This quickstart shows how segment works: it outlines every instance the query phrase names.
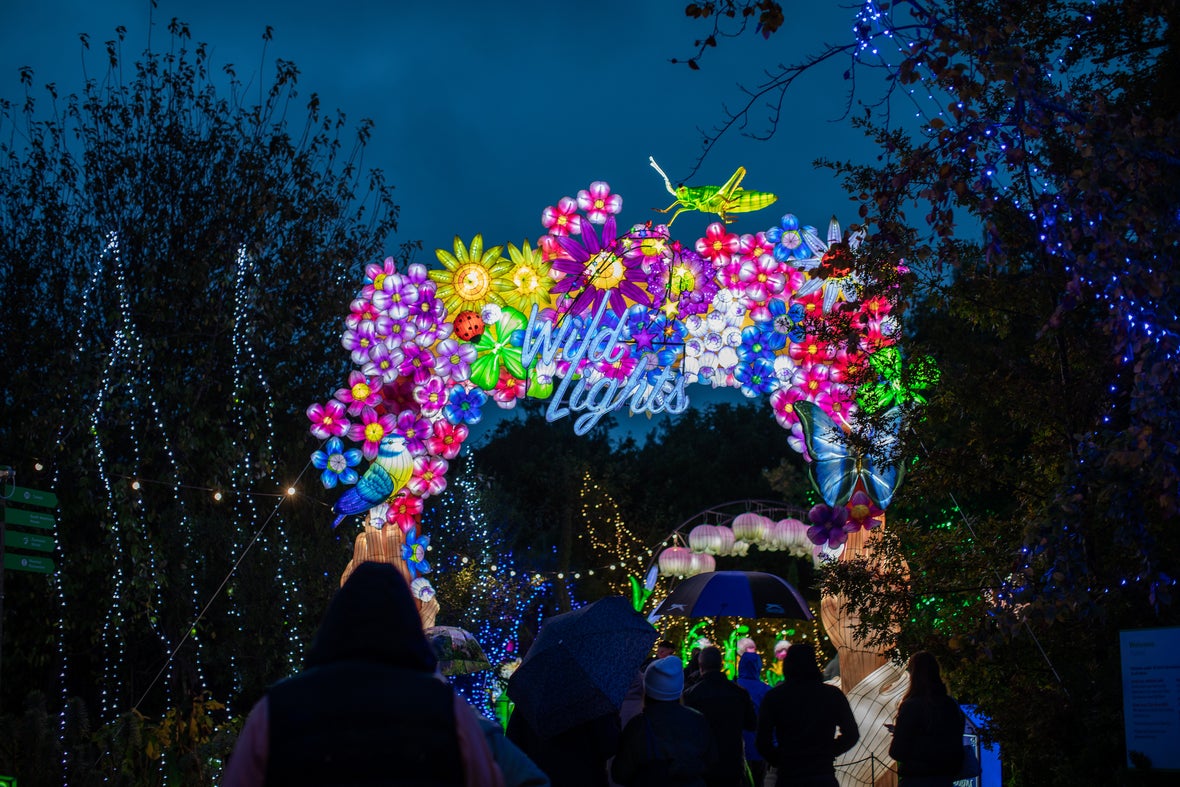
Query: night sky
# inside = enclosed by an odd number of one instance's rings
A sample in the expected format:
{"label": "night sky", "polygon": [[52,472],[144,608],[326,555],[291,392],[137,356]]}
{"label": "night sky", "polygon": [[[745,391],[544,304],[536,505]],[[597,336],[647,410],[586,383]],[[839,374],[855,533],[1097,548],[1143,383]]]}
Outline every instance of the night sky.
{"label": "night sky", "polygon": [[[696,72],[669,60],[693,55],[693,40],[709,32],[707,26],[684,17],[685,0],[571,2],[337,3],[268,0],[180,2],[160,1],[151,38],[158,49],[167,45],[167,21],[175,16],[190,24],[194,40],[208,42],[215,67],[232,62],[244,81],[258,74],[269,81],[276,57],[298,64],[302,94],[319,93],[324,109],[342,109],[352,121],[371,117],[376,125],[364,164],[384,170],[403,209],[398,236],[389,242],[422,239],[428,264],[436,246],[450,247],[454,235],[482,233],[489,243],[519,242],[541,234],[540,210],[596,180],[606,180],[625,198],[620,223],[656,218],[649,209],[671,202],[647,157],[654,156],[676,183],[687,175],[701,147],[698,127],[709,128],[723,117],[723,105],[737,106],[743,100],[739,85],[754,88],[778,62],[794,62],[829,42],[848,40],[854,11],[824,3],[794,16],[769,41],[755,35],[722,42]],[[816,157],[864,159],[872,153],[863,137],[843,119],[848,83],[841,77],[848,63],[836,62],[797,84],[789,97],[778,136],[766,143],[733,135],[718,146],[690,185],[721,184],[739,164],[749,169],[745,187],[780,194],[779,203],[734,227],[751,232],[771,226],[782,212],[795,212],[804,222],[823,227],[833,212],[849,223],[856,214],[831,172],[811,166]],[[92,36],[85,67],[93,77],[105,70],[103,44],[120,24],[129,28],[124,52],[130,59],[146,47],[150,5],[146,0],[8,2],[0,15],[0,96],[15,100],[22,96],[16,69],[31,65],[37,87],[53,80],[62,94],[77,91],[83,81],[79,32]],[[695,238],[708,219],[688,214],[677,220],[678,235]],[[268,24],[276,30],[262,67],[262,32]]]}
{"label": "night sky", "polygon": [[[323,109],[344,111],[351,122],[369,117],[376,123],[363,165],[383,170],[402,209],[398,234],[387,242],[390,253],[404,240],[421,240],[425,248],[416,261],[435,265],[433,249],[482,232],[486,245],[533,240],[542,233],[541,209],[599,179],[624,197],[621,226],[661,217],[651,211],[672,201],[647,159],[653,155],[676,184],[687,176],[702,146],[698,127],[710,128],[743,102],[742,86],[755,89],[778,63],[795,63],[830,42],[847,42],[855,10],[826,3],[795,13],[769,41],[750,33],[708,53],[699,72],[669,61],[694,55],[693,40],[707,34],[711,26],[684,17],[685,0],[571,2],[331,3],[268,0],[179,2],[159,0],[151,35],[155,49],[168,46],[167,23],[173,16],[189,23],[194,41],[208,42],[214,68],[233,62],[241,80],[269,84],[276,57],[294,61],[300,69],[301,94],[319,93]],[[871,160],[872,146],[846,119],[848,61],[837,60],[816,70],[791,88],[777,135],[767,143],[732,134],[716,147],[688,185],[720,185],[740,164],[748,169],[745,188],[778,193],[779,202],[764,211],[740,217],[733,230],[752,233],[770,227],[787,211],[822,229],[834,213],[847,226],[857,214],[832,172],[812,166],[815,158]],[[148,0],[49,0],[21,3],[5,0],[0,22],[0,97],[22,100],[17,68],[31,65],[37,87],[55,81],[62,95],[81,89],[83,59],[91,77],[105,73],[104,45],[119,24],[129,29],[123,51],[129,61],[148,45]],[[676,220],[674,236],[691,244],[711,218],[690,212]],[[262,33],[271,24],[275,36],[262,60]],[[77,35],[89,32],[92,46],[84,57]],[[753,114],[753,130],[764,131],[765,110]]]}

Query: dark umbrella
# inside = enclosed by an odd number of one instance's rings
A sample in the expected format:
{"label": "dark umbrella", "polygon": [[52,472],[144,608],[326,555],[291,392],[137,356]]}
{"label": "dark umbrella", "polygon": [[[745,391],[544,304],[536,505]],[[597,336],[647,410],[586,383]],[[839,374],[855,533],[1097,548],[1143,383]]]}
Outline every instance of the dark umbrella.
{"label": "dark umbrella", "polygon": [[532,729],[542,737],[551,737],[580,723],[617,711],[643,660],[658,636],[656,629],[635,611],[630,601],[622,597],[606,597],[576,610],[551,617],[544,621],[538,636],[509,681],[507,692]]}
{"label": "dark umbrella", "polygon": [[479,643],[471,633],[461,628],[448,626],[435,626],[425,629],[425,634],[437,657],[440,671],[446,676],[471,673],[492,668]]}
{"label": "dark umbrella", "polygon": [[803,598],[795,588],[776,575],[760,572],[736,571],[717,571],[692,576],[676,586],[657,608],[654,614],[693,617],[793,618],[811,620],[813,616]]}

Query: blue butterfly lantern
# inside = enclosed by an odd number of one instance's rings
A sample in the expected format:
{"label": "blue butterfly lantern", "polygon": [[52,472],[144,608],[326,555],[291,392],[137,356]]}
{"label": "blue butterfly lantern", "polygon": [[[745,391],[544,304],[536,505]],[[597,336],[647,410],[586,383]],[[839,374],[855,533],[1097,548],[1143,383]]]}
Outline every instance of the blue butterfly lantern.
{"label": "blue butterfly lantern", "polygon": [[[815,403],[800,400],[793,405],[800,418],[806,445],[813,461],[808,465],[809,476],[813,485],[829,506],[836,507],[846,505],[859,485],[862,485],[871,500],[884,510],[888,507],[904,475],[904,466],[900,464],[880,466],[869,458],[853,451],[845,438],[845,429]],[[892,442],[896,440],[896,431],[900,426],[900,410],[892,408],[885,414],[890,427],[884,438]]]}

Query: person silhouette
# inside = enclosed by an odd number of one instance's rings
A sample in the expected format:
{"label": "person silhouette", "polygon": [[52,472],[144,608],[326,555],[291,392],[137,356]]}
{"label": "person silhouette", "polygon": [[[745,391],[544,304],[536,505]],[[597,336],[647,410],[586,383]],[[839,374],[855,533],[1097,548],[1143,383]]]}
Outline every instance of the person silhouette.
{"label": "person silhouette", "polygon": [[[747,651],[739,656],[737,677],[735,683],[747,691],[754,705],[755,713],[760,709],[762,700],[772,687],[760,678],[762,665],[761,658],[757,652]],[[755,730],[743,730],[746,763],[750,771],[754,787],[762,787],[765,780],[767,767],[765,759],[757,749]]]}
{"label": "person silhouette", "polygon": [[839,688],[823,683],[813,647],[807,643],[798,643],[789,648],[783,662],[784,680],[766,693],[760,707],[756,738],[757,748],[767,761],[777,769],[776,787],[838,787],[833,759],[852,748],[859,739],[859,731],[848,701]]}
{"label": "person silhouette", "polygon": [[756,730],[757,712],[749,693],[738,684],[728,679],[722,670],[723,656],[719,648],[710,645],[699,652],[700,679],[684,692],[684,704],[701,712],[708,721],[718,753],[718,765],[705,776],[708,787],[740,787],[746,783],[746,764],[743,730]]}
{"label": "person silhouette", "polygon": [[911,655],[907,665],[910,681],[909,687],[899,706],[889,753],[898,764],[899,787],[951,787],[962,765],[964,752],[963,738],[967,719],[956,701],[948,695],[936,658],[927,651],[918,651]]}
{"label": "person silhouette", "polygon": [[706,787],[705,775],[716,767],[718,755],[712,732],[704,715],[684,705],[681,698],[684,687],[683,663],[675,655],[654,660],[643,673],[644,708],[627,723],[622,732],[618,750],[611,767],[611,775],[614,782],[625,787]]}
{"label": "person silhouette", "polygon": [[333,597],[308,654],[303,671],[270,687],[250,712],[227,766],[222,787],[243,787],[322,784],[413,785],[481,785],[503,787],[503,780],[472,710],[447,682],[435,677],[436,657],[424,634],[417,609],[403,576],[391,564],[366,562],[356,568]]}

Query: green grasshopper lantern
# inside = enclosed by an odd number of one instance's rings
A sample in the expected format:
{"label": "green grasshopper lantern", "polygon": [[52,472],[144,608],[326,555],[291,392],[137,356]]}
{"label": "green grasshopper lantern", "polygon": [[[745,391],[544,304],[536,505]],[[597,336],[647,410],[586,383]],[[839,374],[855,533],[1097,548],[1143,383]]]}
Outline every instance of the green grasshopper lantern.
{"label": "green grasshopper lantern", "polygon": [[674,190],[668,177],[655,161],[653,157],[649,157],[650,164],[663,178],[667,191],[676,198],[675,202],[658,212],[665,213],[680,205],[666,225],[670,226],[681,212],[688,210],[696,210],[708,213],[715,213],[726,223],[732,223],[727,213],[753,212],[769,206],[777,200],[777,195],[767,192],[749,191],[739,187],[746,174],[745,167],[739,167],[723,186],[690,187],[681,185]]}

